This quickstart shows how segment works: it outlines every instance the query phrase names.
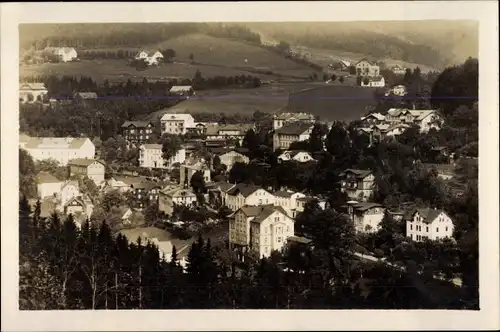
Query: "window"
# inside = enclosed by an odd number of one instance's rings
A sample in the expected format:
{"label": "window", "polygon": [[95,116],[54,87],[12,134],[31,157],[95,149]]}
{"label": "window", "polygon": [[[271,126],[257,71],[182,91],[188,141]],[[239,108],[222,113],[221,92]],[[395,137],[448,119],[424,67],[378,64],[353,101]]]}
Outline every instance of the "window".
{"label": "window", "polygon": [[437,226],[436,231],[437,232],[439,232],[439,228]]}
{"label": "window", "polygon": [[445,227],[445,231],[447,232],[448,231],[448,227]]}
{"label": "window", "polygon": [[413,234],[410,235],[410,236],[413,241]]}
{"label": "window", "polygon": [[426,232],[429,232],[429,227],[426,227]]}
{"label": "window", "polygon": [[412,230],[412,225],[410,223],[410,230]]}
{"label": "window", "polygon": [[281,237],[278,237],[277,240],[278,243],[281,243],[282,239]]}

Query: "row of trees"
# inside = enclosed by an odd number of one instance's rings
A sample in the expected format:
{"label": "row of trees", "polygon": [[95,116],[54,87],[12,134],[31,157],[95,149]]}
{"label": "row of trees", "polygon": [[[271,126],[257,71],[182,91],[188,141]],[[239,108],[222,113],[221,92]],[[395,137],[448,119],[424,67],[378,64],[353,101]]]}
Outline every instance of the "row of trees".
{"label": "row of trees", "polygon": [[[21,199],[19,208],[20,216],[20,308],[32,310],[50,309],[285,309],[368,308],[372,309],[419,308],[441,308],[460,307],[455,296],[449,296],[445,301],[437,299],[419,285],[433,280],[426,280],[415,273],[398,271],[380,264],[364,263],[351,256],[355,243],[352,224],[333,210],[322,211],[306,228],[315,244],[314,249],[292,244],[282,253],[274,252],[270,259],[256,261],[247,260],[245,264],[237,263],[232,252],[212,246],[210,240],[199,239],[193,243],[187,256],[187,266],[184,272],[179,265],[175,247],[168,263],[154,245],[140,240],[131,244],[123,235],[114,236],[107,223],[86,223],[78,230],[70,215],[63,221],[55,214],[46,220],[40,217],[40,204],[31,210],[26,200]],[[434,287],[434,292],[442,290]]]}

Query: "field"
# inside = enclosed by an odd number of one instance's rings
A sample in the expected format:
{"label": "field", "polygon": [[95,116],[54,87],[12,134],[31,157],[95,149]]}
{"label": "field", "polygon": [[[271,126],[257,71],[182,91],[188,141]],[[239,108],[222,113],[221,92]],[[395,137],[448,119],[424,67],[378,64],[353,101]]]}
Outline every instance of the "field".
{"label": "field", "polygon": [[321,83],[292,83],[288,84],[276,84],[268,85],[255,89],[201,91],[188,100],[181,102],[172,108],[154,113],[149,116],[152,121],[166,113],[180,113],[187,112],[192,114],[201,113],[218,113],[250,115],[257,111],[272,113],[281,110],[287,110],[301,112],[308,112],[320,116],[321,120],[332,121],[336,120],[345,121],[357,119],[365,113],[370,106],[376,106],[373,97],[373,89],[338,84],[328,85]]}
{"label": "field", "polygon": [[[149,79],[180,78],[192,78],[198,69],[204,77],[223,76],[250,75],[269,80],[286,79],[294,78],[298,79],[305,78],[315,72],[314,70],[304,65],[298,64],[279,55],[262,48],[240,42],[222,39],[199,34],[193,34],[175,38],[147,47],[148,50],[172,48],[176,53],[176,63],[166,64],[159,67],[151,67],[144,71],[138,71],[134,68],[127,65],[127,60],[123,59],[83,60],[79,62],[63,63],[46,63],[38,65],[21,65],[20,70],[20,76],[45,75],[65,75],[78,76],[82,75],[89,76],[99,83],[107,79],[111,82],[125,81],[129,79],[137,82],[145,77]],[[190,53],[194,56],[195,64],[191,64]],[[95,49],[95,51],[109,51],[113,49]],[[316,71],[319,76],[322,73]]]}
{"label": "field", "polygon": [[[325,67],[329,64],[339,60],[346,60],[354,64],[358,61],[365,57],[363,54],[349,52],[338,50],[330,50],[299,46],[295,47],[292,47],[293,50],[301,54],[307,54],[308,59],[313,62]],[[391,59],[377,59],[384,61],[388,67],[396,65],[402,66],[406,68],[413,68],[420,67],[422,72],[426,72],[435,70],[436,69],[425,65],[414,63]]]}

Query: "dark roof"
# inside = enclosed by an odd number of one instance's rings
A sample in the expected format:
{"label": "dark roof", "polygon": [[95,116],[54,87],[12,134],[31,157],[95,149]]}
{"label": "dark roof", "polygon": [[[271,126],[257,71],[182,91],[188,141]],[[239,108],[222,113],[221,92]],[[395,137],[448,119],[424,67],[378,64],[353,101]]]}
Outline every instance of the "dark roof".
{"label": "dark roof", "polygon": [[87,167],[95,162],[97,162],[103,165],[105,165],[103,161],[98,160],[94,159],[88,159],[79,158],[71,160],[68,163],[68,165],[82,166]]}
{"label": "dark roof", "polygon": [[366,177],[372,173],[370,170],[351,169],[347,169],[338,175],[341,176],[341,177],[346,175],[346,173],[351,173],[355,174],[358,179],[362,179]]}
{"label": "dark roof", "polygon": [[273,192],[274,197],[275,196],[284,197],[290,197],[295,193],[293,192],[284,191],[280,190],[280,191]]}
{"label": "dark roof", "polygon": [[247,184],[239,183],[232,188],[228,191],[227,192],[228,194],[234,196],[239,194],[237,193],[241,193],[244,197],[248,197],[256,191],[263,188],[256,186],[252,184]]}
{"label": "dark roof", "polygon": [[125,121],[123,125],[122,124],[122,128],[127,128],[125,127],[133,126],[141,128],[141,127],[145,127],[149,124],[154,125],[150,122],[146,121]]}
{"label": "dark roof", "polygon": [[290,236],[292,237],[288,237],[287,241],[294,242],[307,245],[312,243],[312,240],[305,237],[297,236]]}
{"label": "dark roof", "polygon": [[300,135],[311,128],[314,125],[310,123],[296,122],[295,122],[284,126],[278,129],[276,129],[275,133],[277,134],[292,135]]}
{"label": "dark roof", "polygon": [[64,181],[59,180],[48,172],[40,172],[37,176],[37,181],[39,184],[44,183],[61,183]]}
{"label": "dark roof", "polygon": [[220,182],[215,185],[215,186],[219,188],[219,190],[224,191],[222,192],[227,192],[236,185],[230,183],[224,182]]}
{"label": "dark roof", "polygon": [[[377,203],[367,202],[358,202],[350,205],[357,211],[363,212],[370,209],[377,207],[383,207],[383,205]],[[349,205],[345,205],[346,207]]]}
{"label": "dark roof", "polygon": [[413,218],[414,214],[417,212],[422,216],[423,220],[423,222],[428,223],[430,223],[438,217],[440,213],[444,212],[443,210],[430,208],[414,208],[416,209],[410,210],[411,212],[406,214],[407,219],[409,219]]}
{"label": "dark roof", "polygon": [[255,217],[251,222],[261,223],[263,221],[273,213],[277,211],[287,216],[289,216],[284,209],[280,206],[275,206],[271,204],[266,205],[254,206],[244,206],[240,208],[240,211],[244,213],[248,217]]}

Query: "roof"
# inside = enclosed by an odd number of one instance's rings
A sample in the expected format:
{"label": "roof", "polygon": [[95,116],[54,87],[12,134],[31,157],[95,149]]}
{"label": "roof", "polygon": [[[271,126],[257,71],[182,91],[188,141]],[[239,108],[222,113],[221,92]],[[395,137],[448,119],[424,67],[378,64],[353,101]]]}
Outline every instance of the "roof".
{"label": "roof", "polygon": [[309,130],[313,127],[313,125],[309,123],[304,123],[296,122],[284,126],[280,128],[275,131],[276,134],[293,135],[300,135]]}
{"label": "roof", "polygon": [[79,197],[73,197],[68,200],[65,204],[64,206],[66,207],[70,205],[71,203],[76,202],[80,204],[81,206],[85,207],[86,204],[81,196],[77,196]]}
{"label": "roof", "polygon": [[37,176],[37,180],[38,184],[49,183],[61,183],[64,182],[60,180],[55,177],[54,176],[47,172],[40,172]]}
{"label": "roof", "polygon": [[297,236],[291,236],[287,238],[287,241],[294,242],[307,245],[313,242],[312,241],[312,240],[305,237]]}
{"label": "roof", "polygon": [[393,116],[398,116],[402,114],[405,114],[409,112],[409,109],[401,108],[392,108],[387,111],[387,113],[388,115]]}
{"label": "roof", "polygon": [[362,179],[368,176],[373,173],[369,170],[351,169],[347,169],[340,173],[339,176],[343,176],[347,173],[352,173],[356,175],[356,178],[361,179]]}
{"label": "roof", "polygon": [[373,117],[379,120],[384,120],[385,118],[385,116],[379,113],[372,113],[365,116],[360,119],[363,120],[370,117]]}
{"label": "roof", "polygon": [[141,127],[145,127],[150,124],[152,124],[151,122],[145,121],[125,121],[122,126],[122,128],[125,128],[130,126]]}
{"label": "roof", "polygon": [[22,90],[44,90],[46,91],[47,89],[44,84],[45,83],[22,83],[19,89]]}
{"label": "roof", "polygon": [[235,184],[233,184],[225,182],[219,182],[214,184],[214,187],[219,189],[221,191],[226,192],[231,189],[231,188],[235,186]]}
{"label": "roof", "polygon": [[264,188],[251,184],[247,184],[239,183],[226,192],[229,193],[227,194],[234,196],[239,194],[237,193],[241,193],[244,197],[248,197],[249,196],[258,190]]}
{"label": "roof", "polygon": [[31,138],[31,137],[25,134],[21,133],[19,135],[19,142],[22,143],[27,143]]}
{"label": "roof", "polygon": [[180,86],[172,86],[169,92],[186,92],[191,90],[192,88],[192,86],[184,86],[178,85]]}
{"label": "roof", "polygon": [[279,120],[299,120],[297,121],[304,120],[304,121],[311,120],[315,120],[315,116],[309,113],[301,113],[283,112],[285,113],[276,114],[274,115],[274,119]]}
{"label": "roof", "polygon": [[357,64],[354,65],[358,66],[357,65],[362,62],[366,62],[371,65],[375,65],[374,63],[365,58],[362,59],[355,63]]}
{"label": "roof", "polygon": [[243,135],[249,130],[254,128],[254,124],[228,124],[226,125],[222,124],[217,125],[215,124],[211,124],[206,126],[206,135],[209,136],[218,136],[221,131],[239,131],[238,135],[244,136]]}
{"label": "roof", "polygon": [[97,93],[93,92],[76,92],[74,95],[76,98],[77,96],[83,99],[96,99],[98,98]]}
{"label": "roof", "polygon": [[369,202],[356,202],[358,203],[350,204],[355,210],[362,212],[366,211],[370,209],[379,207],[383,207],[383,205],[377,203]]}
{"label": "roof", "polygon": [[271,204],[267,204],[269,205],[251,206],[246,205],[238,209],[248,217],[252,217],[255,218],[250,221],[259,223],[263,221],[273,213],[276,211],[280,211],[284,215],[288,216],[285,210],[280,206],[275,206]]}
{"label": "roof", "polygon": [[279,190],[281,191],[276,191],[272,193],[274,196],[283,197],[287,198],[293,196],[291,195],[295,194],[294,192]]}
{"label": "roof", "polygon": [[420,121],[427,117],[428,116],[437,112],[434,110],[410,110],[410,112],[416,119],[414,120],[419,121]]}
{"label": "roof", "polygon": [[455,166],[452,164],[439,164],[425,163],[422,165],[428,169],[436,169],[438,173],[440,173],[446,175],[454,175],[455,173]]}
{"label": "roof", "polygon": [[162,190],[161,193],[172,197],[196,197],[196,196],[193,191],[189,189],[185,189],[181,187],[176,187],[178,188]]}
{"label": "roof", "polygon": [[87,167],[94,163],[95,162],[97,162],[103,165],[104,165],[104,162],[99,160],[94,159],[90,159],[76,158],[78,159],[73,159],[68,162],[68,165],[82,166]]}
{"label": "roof", "polygon": [[87,138],[55,137],[42,137],[38,138],[32,138],[27,142],[26,147],[28,149],[33,149],[40,148],[47,149],[51,148],[58,149],[78,149],[82,147],[85,142],[89,141],[92,145],[92,142]]}
{"label": "roof", "polygon": [[162,149],[162,145],[160,144],[143,144],[139,147],[141,148],[144,147],[144,149],[152,149],[150,150],[156,149],[160,149],[160,150]]}
{"label": "roof", "polygon": [[439,209],[425,208],[415,208],[411,214],[412,218],[417,211],[422,217],[424,222],[427,223],[431,223],[444,211]]}
{"label": "roof", "polygon": [[383,80],[385,80],[383,76],[376,76],[372,77],[366,77],[369,81],[370,82],[379,82]]}
{"label": "roof", "polygon": [[170,121],[168,120],[182,121],[193,120],[194,122],[194,119],[191,114],[183,113],[167,113],[162,116],[161,121]]}

